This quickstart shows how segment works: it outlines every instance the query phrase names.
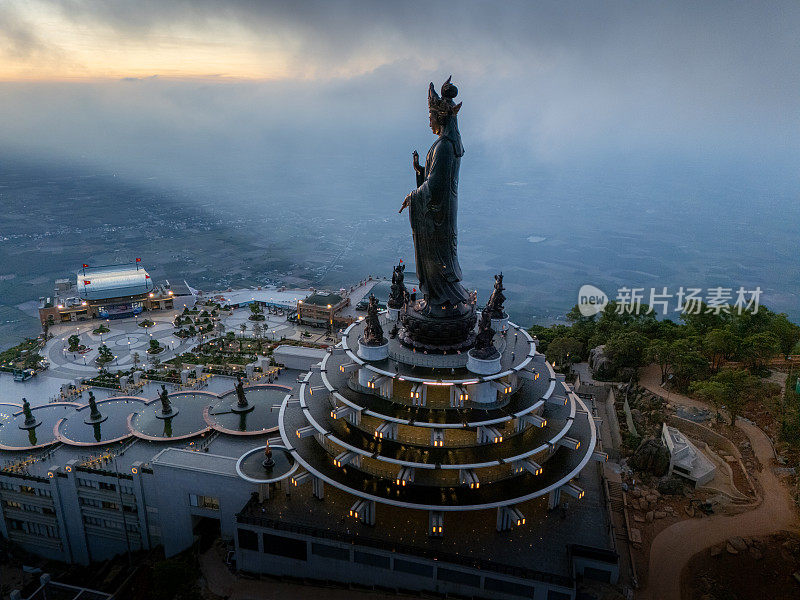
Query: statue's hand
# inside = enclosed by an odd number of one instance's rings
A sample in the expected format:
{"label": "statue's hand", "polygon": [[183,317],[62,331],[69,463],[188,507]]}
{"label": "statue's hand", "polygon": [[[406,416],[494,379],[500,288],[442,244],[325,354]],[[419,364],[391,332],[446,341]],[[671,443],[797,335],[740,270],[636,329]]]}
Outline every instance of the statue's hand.
{"label": "statue's hand", "polygon": [[423,170],[419,162],[419,156],[417,151],[415,150],[412,155],[413,160],[412,161],[412,165],[416,173],[421,173]]}
{"label": "statue's hand", "polygon": [[405,198],[401,207],[399,211],[397,212],[402,213],[404,209],[410,206],[411,198],[411,193],[409,193]]}

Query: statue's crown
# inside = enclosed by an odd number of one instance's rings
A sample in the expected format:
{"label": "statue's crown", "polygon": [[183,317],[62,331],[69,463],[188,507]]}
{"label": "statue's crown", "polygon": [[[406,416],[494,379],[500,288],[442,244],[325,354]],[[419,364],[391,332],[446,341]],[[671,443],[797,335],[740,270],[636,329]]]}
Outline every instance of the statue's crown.
{"label": "statue's crown", "polygon": [[441,97],[436,91],[432,82],[429,84],[428,101],[430,111],[441,117],[457,115],[463,103],[455,104],[453,100],[457,95],[458,91],[457,87],[451,83],[451,75],[441,87]]}

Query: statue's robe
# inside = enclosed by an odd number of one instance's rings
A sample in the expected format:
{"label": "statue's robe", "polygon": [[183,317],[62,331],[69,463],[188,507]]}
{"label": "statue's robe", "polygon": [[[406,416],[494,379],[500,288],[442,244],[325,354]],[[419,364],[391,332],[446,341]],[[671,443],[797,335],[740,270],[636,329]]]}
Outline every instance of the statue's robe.
{"label": "statue's robe", "polygon": [[469,300],[468,293],[460,283],[462,274],[457,255],[457,198],[460,158],[463,153],[455,117],[450,117],[450,121],[428,151],[423,181],[416,190],[412,191],[409,208],[409,216],[415,250],[416,269],[421,289],[431,309],[437,311],[444,306],[451,310],[459,305],[465,306]]}

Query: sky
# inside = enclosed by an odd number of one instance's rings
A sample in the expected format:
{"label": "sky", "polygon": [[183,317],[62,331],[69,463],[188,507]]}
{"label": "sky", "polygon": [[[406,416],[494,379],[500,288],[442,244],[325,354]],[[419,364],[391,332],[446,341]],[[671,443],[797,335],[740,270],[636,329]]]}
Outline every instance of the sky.
{"label": "sky", "polygon": [[[247,120],[256,126],[272,123],[278,108],[286,116],[315,123],[322,117],[348,109],[402,130],[410,110],[430,79],[442,80],[451,73],[469,96],[467,105],[480,143],[511,142],[538,160],[568,160],[603,148],[626,153],[657,148],[746,160],[763,152],[777,160],[797,158],[800,71],[799,3],[671,2],[667,3],[615,2],[256,2],[156,1],[118,2],[7,0],[0,3],[0,81],[11,107],[0,120],[3,142],[59,150],[61,144],[93,154],[72,138],[85,137],[87,146],[108,127],[120,127],[121,117],[152,121],[154,132],[171,123],[180,135],[204,126],[209,136],[239,132],[236,121]],[[24,137],[31,129],[41,136],[38,143]],[[84,133],[80,137],[64,120],[73,121]]]}

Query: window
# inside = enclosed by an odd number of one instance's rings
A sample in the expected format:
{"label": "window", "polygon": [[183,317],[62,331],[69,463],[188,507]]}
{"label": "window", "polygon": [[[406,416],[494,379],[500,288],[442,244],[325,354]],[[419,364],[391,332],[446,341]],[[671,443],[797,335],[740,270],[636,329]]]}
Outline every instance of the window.
{"label": "window", "polygon": [[219,501],[217,498],[208,496],[201,496],[190,494],[189,497],[189,501],[190,505],[196,507],[211,510],[219,510]]}
{"label": "window", "polygon": [[312,553],[322,557],[345,561],[350,561],[350,553],[349,549],[317,543],[312,543]]}
{"label": "window", "polygon": [[532,598],[535,596],[535,588],[524,584],[501,580],[489,577],[485,577],[484,582],[484,589],[488,591],[492,591]]}
{"label": "window", "polygon": [[395,558],[394,563],[394,567],[395,571],[431,578],[433,575],[433,567],[425,564]]}
{"label": "window", "polygon": [[95,507],[99,507],[101,502],[97,500],[92,498],[86,498],[80,497],[79,499],[79,503],[83,506]]}
{"label": "window", "polygon": [[389,557],[360,551],[354,551],[354,562],[387,569],[390,568],[390,564]]}
{"label": "window", "polygon": [[110,491],[116,491],[116,488],[117,489],[115,484],[103,482],[99,482],[97,487],[101,490]]}
{"label": "window", "polygon": [[307,545],[305,541],[272,534],[263,533],[263,544],[264,552],[267,553],[299,560],[307,560]]}
{"label": "window", "polygon": [[8,500],[4,500],[3,503],[4,507],[9,508],[22,510],[22,506],[19,502]]}
{"label": "window", "polygon": [[8,482],[2,481],[4,482],[0,482],[0,489],[7,490],[12,490],[12,491],[17,489],[15,485]]}
{"label": "window", "polygon": [[444,581],[477,587],[480,587],[480,576],[446,568],[439,567],[437,573],[437,579]]}
{"label": "window", "polygon": [[117,503],[106,501],[102,501],[101,505],[103,509],[117,511],[119,510],[119,507]]}
{"label": "window", "polygon": [[257,533],[251,530],[239,528],[237,532],[238,536],[238,544],[240,549],[256,551],[258,550],[258,537]]}

